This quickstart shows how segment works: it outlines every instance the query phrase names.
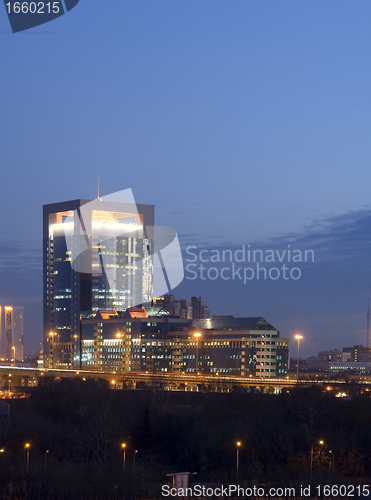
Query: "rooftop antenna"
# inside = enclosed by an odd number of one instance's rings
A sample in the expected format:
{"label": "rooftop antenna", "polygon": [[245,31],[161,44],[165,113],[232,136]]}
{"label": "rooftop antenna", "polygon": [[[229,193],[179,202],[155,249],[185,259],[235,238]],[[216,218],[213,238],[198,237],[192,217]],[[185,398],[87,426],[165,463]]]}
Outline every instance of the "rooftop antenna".
{"label": "rooftop antenna", "polygon": [[366,347],[369,347],[370,329],[371,311],[371,287],[370,285],[369,292],[369,300],[367,318],[367,326],[366,343]]}

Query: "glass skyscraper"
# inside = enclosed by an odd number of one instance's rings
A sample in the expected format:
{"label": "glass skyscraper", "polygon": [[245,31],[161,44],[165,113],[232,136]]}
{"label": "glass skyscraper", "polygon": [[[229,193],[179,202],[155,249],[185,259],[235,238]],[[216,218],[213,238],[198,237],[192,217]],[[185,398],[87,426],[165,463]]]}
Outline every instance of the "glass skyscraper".
{"label": "glass skyscraper", "polygon": [[45,205],[43,209],[44,333],[44,365],[72,367],[74,358],[78,360],[81,347],[80,326],[80,319],[100,310],[110,310],[123,311],[129,308],[151,300],[153,289],[153,246],[154,206],[100,200],[75,200]]}

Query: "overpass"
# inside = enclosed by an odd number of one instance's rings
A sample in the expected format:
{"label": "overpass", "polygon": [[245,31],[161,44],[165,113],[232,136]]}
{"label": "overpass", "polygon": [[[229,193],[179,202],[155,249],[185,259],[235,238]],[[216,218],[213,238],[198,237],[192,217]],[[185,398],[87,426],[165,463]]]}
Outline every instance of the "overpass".
{"label": "overpass", "polygon": [[54,379],[70,378],[79,378],[83,380],[92,379],[103,379],[108,381],[113,389],[142,389],[153,388],[161,390],[208,391],[227,392],[237,387],[248,388],[262,392],[277,393],[285,389],[301,386],[317,385],[325,387],[329,390],[336,390],[345,391],[351,385],[356,385],[360,392],[371,385],[371,380],[362,380],[358,378],[350,382],[343,380],[329,380],[317,379],[313,380],[290,378],[262,378],[227,375],[216,375],[173,373],[153,373],[145,372],[82,370],[64,369],[46,369],[0,365],[0,388],[4,391],[12,391],[47,383]]}

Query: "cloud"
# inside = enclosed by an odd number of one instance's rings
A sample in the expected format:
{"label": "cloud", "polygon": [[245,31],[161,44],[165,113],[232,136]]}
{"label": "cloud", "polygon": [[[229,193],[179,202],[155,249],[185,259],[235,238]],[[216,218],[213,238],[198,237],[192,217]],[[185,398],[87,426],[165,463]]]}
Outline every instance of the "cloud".
{"label": "cloud", "polygon": [[[188,234],[181,237],[182,243],[197,245],[201,248],[222,250],[227,248],[234,251],[240,248],[242,244],[249,245],[255,249],[268,249],[279,250],[289,245],[293,248],[304,250],[314,249],[319,261],[362,259],[370,260],[371,254],[371,209],[363,209],[339,215],[314,219],[299,232],[291,233],[277,237],[269,238],[259,241],[241,241],[240,244],[224,242],[215,246],[210,246],[210,240],[205,241],[198,235]],[[218,234],[211,238],[220,238]]]}

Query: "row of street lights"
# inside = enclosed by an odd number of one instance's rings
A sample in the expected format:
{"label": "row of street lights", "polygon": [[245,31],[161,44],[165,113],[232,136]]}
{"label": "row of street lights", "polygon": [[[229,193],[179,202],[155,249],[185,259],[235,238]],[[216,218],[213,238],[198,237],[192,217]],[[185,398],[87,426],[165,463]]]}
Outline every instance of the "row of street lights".
{"label": "row of street lights", "polygon": [[[26,455],[26,467],[27,475],[29,474],[30,460],[30,451],[31,445],[28,441],[25,445]],[[123,470],[125,474],[126,464],[126,443],[122,443],[121,448],[122,446],[123,452]],[[47,472],[48,462],[49,449],[45,449],[45,472]],[[138,453],[138,449],[134,450],[133,461],[133,473],[135,469],[135,462],[136,454]],[[1,447],[0,452],[0,454],[5,453],[5,449]]]}
{"label": "row of street lights", "polygon": [[[239,451],[242,444],[241,441],[237,441],[236,444],[236,470],[237,480],[238,482],[239,474]],[[314,445],[311,446],[310,455],[310,480],[312,480],[313,466]],[[330,463],[330,468],[332,468],[332,473],[334,476],[335,470],[335,456],[333,450],[328,450],[329,454],[330,454],[332,459]],[[325,444],[324,440],[319,440],[318,443],[322,448]]]}
{"label": "row of street lights", "polygon": [[[236,445],[236,469],[237,481],[239,477],[239,453],[242,442],[237,440]],[[26,466],[27,476],[29,475],[30,453],[30,443],[25,443],[26,455]],[[122,443],[121,447],[123,451],[123,472],[125,475],[126,469],[126,450],[127,446],[126,443]],[[310,480],[312,480],[313,464],[314,447],[312,444],[310,452]],[[332,458],[330,465],[330,467],[332,463],[332,472],[334,475],[335,469],[335,456],[333,450],[329,450],[329,454],[331,454]],[[47,472],[49,450],[47,449],[45,452],[45,472]],[[138,451],[136,448],[133,455],[133,474],[135,471],[135,462]],[[321,447],[325,444],[323,440],[319,440],[318,443]],[[4,453],[5,451],[2,447],[0,450],[0,454]]]}
{"label": "row of street lights", "polygon": [[[241,441],[237,441],[236,444],[236,470],[237,478],[238,480],[239,470],[239,450],[242,444]],[[125,475],[126,465],[126,450],[127,446],[126,443],[122,443],[121,447],[123,451],[123,471]],[[134,450],[133,461],[133,473],[135,469],[135,464],[136,454],[138,453],[138,449]]]}

